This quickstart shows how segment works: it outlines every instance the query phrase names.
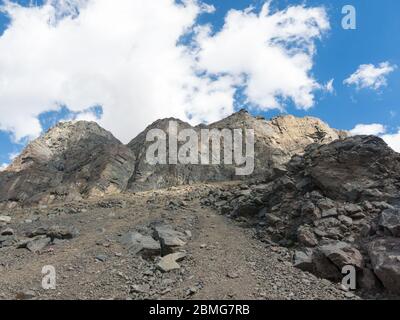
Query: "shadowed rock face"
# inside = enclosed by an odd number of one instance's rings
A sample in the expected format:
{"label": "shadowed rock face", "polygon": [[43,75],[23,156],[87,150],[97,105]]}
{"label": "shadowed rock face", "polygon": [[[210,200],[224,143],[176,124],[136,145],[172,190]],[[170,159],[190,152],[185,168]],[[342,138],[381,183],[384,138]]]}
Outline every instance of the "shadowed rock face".
{"label": "shadowed rock face", "polygon": [[81,122],[62,123],[51,129],[43,136],[29,144],[19,157],[18,156],[8,169],[0,174],[0,201],[10,201],[23,204],[46,203],[53,200],[73,201],[86,196],[100,195],[125,189],[134,169],[135,158],[130,149],[125,146],[110,134],[93,122]]}
{"label": "shadowed rock face", "polygon": [[[110,133],[100,127],[96,123],[82,121],[61,123],[51,129],[44,135],[29,144],[19,157],[18,156],[6,171],[0,173],[0,202],[9,205],[45,204],[55,201],[74,201],[85,197],[98,196],[126,191],[137,191],[210,181],[227,181],[245,179],[265,180],[285,169],[284,165],[294,154],[302,154],[307,146],[314,143],[323,144],[342,138],[345,133],[332,129],[317,118],[296,118],[292,116],[277,117],[269,121],[253,117],[243,110],[209,126],[202,125],[194,127],[177,119],[165,119],[156,121],[125,146]],[[146,160],[146,151],[153,142],[146,142],[147,133],[152,129],[161,129],[168,134],[169,122],[174,120],[178,125],[178,132],[184,129],[194,129],[200,138],[200,129],[253,129],[255,133],[255,170],[251,176],[236,176],[237,164],[225,165],[222,160],[221,165],[149,165]],[[222,143],[221,159],[223,159],[224,146]]]}

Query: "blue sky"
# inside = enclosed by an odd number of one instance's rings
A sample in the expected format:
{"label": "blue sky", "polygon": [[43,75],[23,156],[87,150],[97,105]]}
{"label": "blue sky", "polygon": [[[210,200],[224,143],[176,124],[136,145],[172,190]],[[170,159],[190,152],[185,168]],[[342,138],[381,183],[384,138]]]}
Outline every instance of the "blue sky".
{"label": "blue sky", "polygon": [[[327,12],[331,28],[323,34],[322,38],[315,41],[317,51],[313,59],[313,64],[310,74],[318,83],[323,84],[334,78],[334,93],[316,89],[314,106],[306,110],[298,108],[290,98],[285,103],[285,112],[299,116],[317,116],[336,128],[350,130],[359,124],[380,124],[384,126],[387,134],[396,134],[400,125],[400,45],[399,39],[400,23],[398,16],[400,9],[400,0],[353,0],[349,1],[335,0],[322,1],[318,0],[298,1],[285,0],[287,1],[272,1],[271,6],[273,10],[282,10],[289,6],[304,4],[308,7],[316,7],[323,6]],[[385,76],[386,84],[377,88],[368,87],[359,89],[354,85],[347,85],[342,82],[355,72],[360,65],[367,64],[378,66],[383,62],[388,62],[392,66],[399,66]],[[259,10],[265,1],[237,0],[233,1],[219,0],[208,0],[203,2],[215,6],[215,13],[201,15],[198,19],[198,24],[203,25],[208,23],[212,25],[213,32],[217,33],[224,25],[224,19],[228,11],[232,9],[243,10],[251,5]],[[19,142],[13,141],[12,132],[3,129],[0,133],[0,165],[10,161],[10,155],[20,151],[29,140],[23,137]],[[58,121],[82,113],[82,109],[75,108],[75,112],[70,112],[67,106],[60,106],[42,114],[38,118],[43,130],[47,129]],[[350,4],[356,8],[357,18],[357,30],[343,30],[341,23],[343,17],[342,6]],[[280,114],[283,110],[273,109],[267,110],[260,108],[252,108],[252,113],[269,117]],[[7,30],[9,20],[5,14],[0,13],[0,36]],[[92,111],[98,118],[102,116],[101,106],[87,105],[87,111]],[[247,99],[239,95],[243,92],[239,89],[236,93],[236,107]],[[0,125],[10,115],[3,111],[0,115]],[[13,1],[26,6],[32,1]],[[148,112],[140,108],[137,114]],[[32,2],[41,5],[41,0]],[[250,103],[242,107],[252,107]],[[2,71],[0,63],[0,77]],[[13,112],[12,107],[9,112]]]}

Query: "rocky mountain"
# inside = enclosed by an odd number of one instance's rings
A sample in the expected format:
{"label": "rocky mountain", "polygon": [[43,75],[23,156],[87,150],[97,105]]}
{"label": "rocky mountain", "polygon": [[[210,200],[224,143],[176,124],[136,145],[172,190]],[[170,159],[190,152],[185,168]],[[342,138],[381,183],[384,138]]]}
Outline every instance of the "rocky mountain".
{"label": "rocky mountain", "polygon": [[[3,208],[0,217],[0,247],[16,270],[23,270],[32,258],[29,252],[49,253],[50,266],[66,258],[88,283],[94,283],[93,272],[85,275],[85,269],[103,272],[97,263],[103,263],[108,269],[123,270],[125,274],[117,277],[132,284],[130,295],[135,298],[161,298],[171,293],[171,297],[226,297],[228,288],[234,288],[236,296],[245,289],[244,297],[281,298],[357,298],[341,284],[343,267],[353,266],[356,273],[357,296],[371,298],[400,297],[400,155],[389,148],[383,140],[374,136],[349,137],[346,132],[332,129],[318,118],[283,116],[268,120],[253,116],[243,110],[214,124],[194,126],[174,118],[157,120],[125,146],[96,123],[83,121],[61,123],[30,144],[0,176],[0,202]],[[235,163],[214,165],[186,164],[149,164],[146,154],[153,143],[145,138],[155,129],[162,134],[158,140],[170,153],[171,122],[176,123],[176,134],[190,130],[200,137],[203,130],[224,129],[253,129],[255,141],[254,172],[248,176],[237,176]],[[164,283],[164,275],[176,271],[174,283],[190,283],[191,279],[207,279],[179,292]],[[102,298],[105,291],[114,296],[114,275],[110,274],[105,285],[96,293]],[[30,272],[10,273],[10,279],[22,279],[21,286],[32,281]],[[210,147],[213,143],[199,139],[194,144],[200,159],[202,147]],[[76,297],[77,291],[72,282],[65,284],[69,297]],[[4,276],[0,286],[9,295],[10,282]],[[63,245],[71,252],[65,256],[53,249]],[[77,250],[85,253],[77,265],[75,260]],[[227,265],[241,271],[223,274]],[[219,137],[224,155],[227,141]],[[28,249],[22,257],[16,253],[17,249]],[[225,283],[226,278],[236,281],[231,286]],[[96,265],[92,265],[90,254],[96,257]],[[181,147],[188,141],[178,141],[176,147]],[[107,249],[107,254],[98,250],[99,246]],[[88,296],[94,291],[87,286]],[[180,266],[183,259],[185,267],[182,271]],[[38,257],[36,263],[43,263]]]}
{"label": "rocky mountain", "polygon": [[[292,116],[282,116],[268,121],[262,118],[255,118],[242,109],[228,118],[208,126],[202,125],[194,127],[177,119],[164,119],[155,122],[125,146],[109,133],[95,123],[82,121],[61,123],[30,144],[5,172],[0,173],[0,202],[9,206],[22,204],[49,203],[56,201],[72,201],[84,198],[128,191],[140,191],[210,181],[228,181],[242,179],[265,179],[273,177],[276,173],[284,168],[284,164],[295,154],[302,154],[306,146],[314,143],[325,144],[344,137],[346,133],[332,129],[318,119],[308,117],[304,118],[296,118]],[[152,142],[145,141],[148,132],[154,128],[167,132],[166,139],[169,138],[169,123],[176,122],[178,135],[183,129],[192,129],[201,137],[201,129],[253,129],[255,133],[255,170],[251,176],[237,176],[234,164],[204,165],[167,164],[161,165],[150,165],[146,159],[146,153]],[[203,140],[198,140],[199,157]],[[222,154],[224,149],[224,140],[222,139]],[[180,147],[184,142],[179,142]]]}
{"label": "rocky mountain", "polygon": [[0,201],[12,206],[18,204],[46,204],[58,199],[65,201],[74,201],[89,196],[99,196],[125,189],[129,179],[134,169],[135,159],[134,154],[111,134],[93,122],[64,122],[51,129],[44,135],[29,144],[26,148],[0,176]]}

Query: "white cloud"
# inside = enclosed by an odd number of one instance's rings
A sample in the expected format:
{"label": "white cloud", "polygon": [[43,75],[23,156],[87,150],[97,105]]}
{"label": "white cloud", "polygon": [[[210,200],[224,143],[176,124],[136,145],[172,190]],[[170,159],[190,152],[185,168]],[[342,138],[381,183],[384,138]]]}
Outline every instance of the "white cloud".
{"label": "white cloud", "polygon": [[386,132],[386,128],[381,124],[359,124],[349,132],[353,135],[378,135],[382,134]]}
{"label": "white cloud", "polygon": [[[59,109],[60,105],[66,105],[73,113],[81,113],[79,117],[94,120],[95,116],[84,111],[101,104],[103,111],[99,123],[126,143],[148,124],[159,118],[174,116],[194,122],[217,120],[233,112],[237,87],[243,88],[248,102],[261,109],[284,108],[281,100],[292,99],[299,108],[308,109],[314,105],[314,90],[323,89],[311,75],[316,41],[330,26],[324,9],[293,6],[284,11],[271,13],[267,2],[259,13],[249,9],[229,12],[222,30],[213,35],[207,27],[199,25],[196,20],[200,14],[213,12],[214,8],[195,0],[186,0],[178,3],[174,0],[48,0],[44,6],[22,7],[7,1],[2,9],[11,17],[11,25],[0,38],[0,130],[12,131],[16,140],[39,135],[42,129],[38,117],[43,112]],[[189,37],[194,30],[196,37],[189,46],[181,43],[182,37]]]}
{"label": "white cloud", "polygon": [[245,93],[249,102],[264,110],[275,108],[283,109],[282,99],[292,99],[299,108],[308,109],[314,105],[314,99],[313,90],[323,88],[309,75],[313,65],[313,56],[315,52],[315,40],[321,37],[322,33],[330,28],[325,10],[321,8],[306,8],[302,6],[289,7],[287,10],[274,13],[270,11],[269,3],[266,3],[259,14],[250,9],[243,11],[231,10],[227,15],[223,29],[215,34],[212,34],[210,29],[204,28],[200,31],[198,38],[199,46],[199,66],[212,75],[229,75],[238,83],[245,87]]}
{"label": "white cloud", "polygon": [[391,134],[386,134],[382,136],[382,139],[395,151],[400,153],[400,129],[397,133]]}
{"label": "white cloud", "polygon": [[325,90],[329,93],[332,93],[330,94],[334,93],[335,89],[334,88],[334,79],[332,79],[328,81],[325,86]]}
{"label": "white cloud", "polygon": [[351,85],[355,85],[359,89],[368,88],[376,90],[387,85],[387,80],[386,76],[395,70],[398,66],[392,65],[388,62],[383,62],[376,66],[372,64],[364,64],[359,67],[357,71],[344,81],[344,84]]}
{"label": "white cloud", "polygon": [[14,153],[9,153],[8,155],[9,161],[8,163],[4,163],[0,164],[0,172],[5,170],[10,164],[19,154],[18,152],[12,152]]}
{"label": "white cloud", "polygon": [[396,133],[387,133],[387,130],[385,126],[381,124],[358,124],[354,129],[349,132],[353,135],[375,135],[381,137],[391,148],[397,152],[400,152],[400,130]]}

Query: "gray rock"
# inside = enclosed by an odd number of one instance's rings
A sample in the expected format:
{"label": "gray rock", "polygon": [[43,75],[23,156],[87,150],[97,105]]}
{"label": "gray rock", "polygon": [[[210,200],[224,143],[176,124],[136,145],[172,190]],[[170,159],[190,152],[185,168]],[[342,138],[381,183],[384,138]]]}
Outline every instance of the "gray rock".
{"label": "gray rock", "polygon": [[32,290],[25,290],[27,291],[20,292],[16,294],[16,299],[19,300],[30,300],[35,298],[36,297],[36,293]]}
{"label": "gray rock", "polygon": [[27,232],[27,236],[32,238],[38,236],[45,235],[53,240],[57,239],[62,240],[70,240],[78,236],[79,236],[79,230],[76,228],[72,226],[61,226],[53,225],[55,226],[48,227],[44,226],[37,228],[33,231]]}
{"label": "gray rock", "polygon": [[331,261],[341,270],[344,266],[348,265],[352,265],[361,269],[364,263],[362,255],[359,250],[355,248],[344,242],[338,242],[322,246],[317,249],[327,258]]}
{"label": "gray rock", "polygon": [[368,251],[371,261],[374,272],[381,282],[386,289],[396,294],[400,294],[400,238],[388,238],[386,239],[379,239],[372,242],[369,246]]}
{"label": "gray rock", "polygon": [[300,227],[298,231],[297,238],[299,242],[307,247],[315,247],[317,244],[318,246],[318,241],[314,234],[314,233],[311,229],[303,227]]}
{"label": "gray rock", "polygon": [[338,217],[339,221],[341,221],[345,226],[350,227],[353,223],[353,219],[350,217],[343,215],[342,215]]}
{"label": "gray rock", "polygon": [[53,226],[48,229],[46,235],[52,239],[69,240],[74,238],[78,236],[80,231],[76,228],[72,226],[69,227],[65,226]]}
{"label": "gray rock", "polygon": [[169,272],[171,271],[180,269],[180,265],[177,263],[183,260],[186,256],[186,254],[182,252],[178,252],[176,253],[170,254],[161,258],[161,259],[157,265],[157,267],[160,271],[165,272]]}
{"label": "gray rock", "polygon": [[160,243],[149,236],[145,236],[137,232],[129,232],[121,237],[120,243],[136,254],[140,254],[146,257],[153,257],[161,254],[161,247]]}
{"label": "gray rock", "polygon": [[108,258],[107,255],[101,254],[100,254],[96,256],[96,260],[100,262],[106,262]]}
{"label": "gray rock", "polygon": [[362,212],[362,208],[359,206],[355,204],[350,204],[352,203],[345,205],[345,209],[349,216],[351,216],[360,212]]}
{"label": "gray rock", "polygon": [[14,230],[10,228],[7,228],[3,230],[0,232],[1,237],[2,236],[10,236],[14,235]]}
{"label": "gray rock", "polygon": [[51,240],[50,238],[40,236],[30,241],[26,244],[26,248],[30,251],[35,253],[40,251],[50,244]]}
{"label": "gray rock", "polygon": [[142,285],[133,285],[131,288],[131,293],[146,294],[148,294],[150,290],[150,286],[148,284],[144,284]]}
{"label": "gray rock", "polygon": [[307,248],[300,251],[300,250],[295,251],[294,258],[293,257],[294,262],[294,266],[304,271],[312,272],[314,271],[313,254],[313,250]]}
{"label": "gray rock", "polygon": [[154,239],[159,240],[161,245],[161,252],[163,256],[172,253],[185,245],[186,236],[182,233],[175,230],[171,227],[167,225],[159,225],[154,227],[154,231],[153,235]]}
{"label": "gray rock", "polygon": [[321,214],[322,218],[334,217],[338,216],[338,212],[336,208],[332,208],[324,210],[323,210]]}
{"label": "gray rock", "polygon": [[10,235],[6,235],[4,236],[0,236],[0,248],[3,248],[13,246],[16,242],[16,240],[14,236]]}
{"label": "gray rock", "polygon": [[0,216],[0,222],[6,223],[10,223],[12,219],[11,217],[7,216]]}
{"label": "gray rock", "polygon": [[388,209],[384,211],[383,211],[380,217],[379,222],[379,226],[388,232],[389,235],[396,237],[400,237],[400,209]]}

